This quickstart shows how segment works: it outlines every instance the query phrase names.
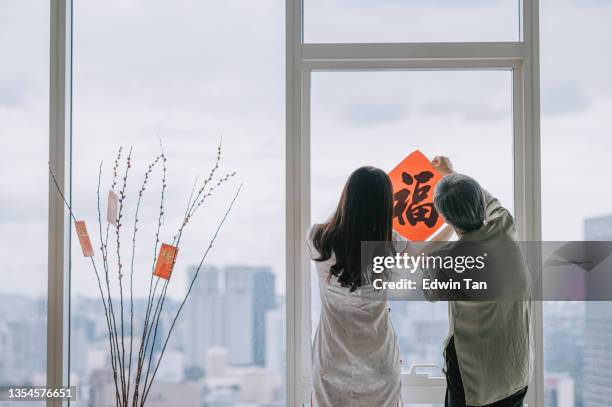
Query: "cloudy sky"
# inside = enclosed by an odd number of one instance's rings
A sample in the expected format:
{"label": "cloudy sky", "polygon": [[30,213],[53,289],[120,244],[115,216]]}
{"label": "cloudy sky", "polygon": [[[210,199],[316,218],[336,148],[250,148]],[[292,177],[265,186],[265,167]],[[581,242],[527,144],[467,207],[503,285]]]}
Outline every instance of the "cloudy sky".
{"label": "cloudy sky", "polygon": [[[164,140],[168,157],[168,207],[162,239],[171,240],[196,175],[205,176],[214,158],[217,142],[223,136],[224,154],[221,171],[238,171],[235,181],[221,188],[187,231],[172,287],[174,296],[184,291],[186,267],[197,261],[237,184],[244,183],[242,194],[208,261],[212,264],[270,265],[276,274],[278,292],[284,291],[285,170],[284,113],[284,0],[208,2],[204,1],[78,0],[74,12],[73,202],[78,216],[86,220],[95,240],[97,164],[103,159],[105,190],[109,182],[111,162],[119,145],[135,148],[128,192],[132,197],[150,160],[157,154],[159,136]],[[512,205],[511,81],[509,71],[467,72],[315,73],[312,88],[312,220],[322,221],[336,203],[341,185],[352,169],[368,163],[388,170],[416,147],[431,157],[439,153],[452,157],[458,169],[476,177],[508,206]],[[612,213],[612,187],[607,177],[612,141],[609,120],[612,107],[612,56],[608,53],[612,4],[602,0],[541,0],[542,166],[544,239],[553,240],[582,239],[584,218]],[[5,267],[1,292],[43,294],[46,290],[48,115],[48,6],[45,0],[3,0],[0,9],[0,133],[5,149],[0,165],[0,229]],[[519,21],[516,1],[469,0],[459,7],[451,0],[418,3],[396,0],[372,1],[305,1],[305,39],[312,42],[359,41],[516,41]],[[152,185],[144,201],[142,235],[136,257],[137,293],[144,296],[153,251],[149,241],[159,188]],[[95,278],[75,245],[72,286],[76,295],[95,296]],[[128,207],[128,229],[133,207]]]}

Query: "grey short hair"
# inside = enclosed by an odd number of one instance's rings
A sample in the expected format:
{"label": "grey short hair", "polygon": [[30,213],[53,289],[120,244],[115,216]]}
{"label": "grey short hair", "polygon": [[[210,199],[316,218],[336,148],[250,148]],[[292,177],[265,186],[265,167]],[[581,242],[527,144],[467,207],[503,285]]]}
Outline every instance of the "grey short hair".
{"label": "grey short hair", "polygon": [[460,174],[449,174],[441,179],[441,181],[437,184],[434,196],[434,204],[437,210],[445,219],[448,224],[465,232],[467,232],[478,229],[484,224],[485,216],[485,204],[484,193],[478,182],[472,178],[468,176]]}

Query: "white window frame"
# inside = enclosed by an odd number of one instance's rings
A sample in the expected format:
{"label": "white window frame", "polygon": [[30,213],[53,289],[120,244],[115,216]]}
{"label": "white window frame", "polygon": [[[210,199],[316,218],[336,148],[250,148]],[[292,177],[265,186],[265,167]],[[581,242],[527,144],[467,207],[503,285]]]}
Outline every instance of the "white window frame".
{"label": "white window frame", "polygon": [[[371,43],[313,44],[303,42],[303,4],[301,0],[286,0],[286,233],[287,285],[286,289],[287,331],[287,406],[298,406],[310,403],[311,396],[310,375],[311,322],[310,309],[310,267],[304,235],[310,225],[310,87],[311,73],[318,71],[458,70],[509,69],[513,74],[514,195],[515,214],[519,235],[522,240],[541,240],[540,185],[539,77],[539,35],[538,0],[523,0],[521,10],[521,39],[515,42],[439,43]],[[534,302],[533,323],[536,355],[535,370],[526,400],[529,406],[543,406],[543,387],[542,302]],[[410,388],[409,392],[426,402],[432,387],[440,387],[440,380],[430,379]]]}

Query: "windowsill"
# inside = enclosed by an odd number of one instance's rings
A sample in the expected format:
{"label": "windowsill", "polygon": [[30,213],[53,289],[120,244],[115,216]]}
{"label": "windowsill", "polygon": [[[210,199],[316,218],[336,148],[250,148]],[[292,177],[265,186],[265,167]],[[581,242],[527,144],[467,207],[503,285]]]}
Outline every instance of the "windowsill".
{"label": "windowsill", "polygon": [[[446,379],[443,377],[433,377],[426,374],[402,373],[401,380],[402,385],[401,394],[401,399],[404,404],[440,404],[444,403],[444,399],[446,388]],[[303,404],[303,406],[310,406],[310,397],[312,388],[309,382],[304,384],[303,389],[306,401]]]}
{"label": "windowsill", "polygon": [[443,403],[446,389],[446,379],[443,377],[431,377],[426,374],[402,373],[401,381],[402,385],[401,395],[403,403],[427,403],[432,404],[439,403]]}

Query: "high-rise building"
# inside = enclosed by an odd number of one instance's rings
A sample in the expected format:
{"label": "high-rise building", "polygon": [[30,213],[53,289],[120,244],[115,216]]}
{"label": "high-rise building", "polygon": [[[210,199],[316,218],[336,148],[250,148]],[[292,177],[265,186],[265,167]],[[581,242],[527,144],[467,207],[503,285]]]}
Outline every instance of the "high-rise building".
{"label": "high-rise building", "polygon": [[275,284],[275,276],[268,267],[256,272],[254,276],[254,287],[253,294],[254,298],[253,307],[253,317],[254,321],[253,332],[253,346],[254,350],[253,357],[255,365],[261,366],[265,366],[266,360],[266,353],[267,349],[266,344],[267,339],[266,320],[266,316],[267,312],[276,307]]}
{"label": "high-rise building", "polygon": [[265,365],[267,369],[273,372],[284,372],[285,354],[285,307],[278,307],[268,311],[266,314],[266,358]]}
{"label": "high-rise building", "polygon": [[585,221],[585,240],[590,241],[612,241],[612,215],[605,216],[588,218]]}
{"label": "high-rise building", "polygon": [[228,353],[226,348],[222,347],[212,347],[207,350],[206,357],[206,373],[208,377],[223,377],[227,372],[227,365]]}
{"label": "high-rise building", "polygon": [[229,352],[229,363],[236,366],[260,365],[265,366],[266,340],[265,316],[267,311],[273,308],[275,304],[275,276],[268,267],[230,266],[225,268],[225,342]]}
{"label": "high-rise building", "polygon": [[545,407],[575,407],[575,397],[574,393],[575,387],[573,378],[568,374],[562,374],[548,373],[545,379],[544,387],[545,397]]}
{"label": "high-rise building", "polygon": [[[585,334],[584,359],[583,366],[584,396],[584,407],[607,407],[612,406],[612,302],[597,302],[591,301],[586,303]],[[612,215],[600,217],[585,219],[585,241],[612,241]]]}
{"label": "high-rise building", "polygon": [[[218,268],[210,266],[201,269],[192,289],[190,296],[185,306],[185,316],[183,324],[183,340],[187,367],[196,367],[204,370],[207,350],[212,347],[223,345],[225,340],[224,332],[225,314],[225,303],[221,285],[222,275]],[[193,277],[197,268],[193,267],[189,273],[189,282]]]}

